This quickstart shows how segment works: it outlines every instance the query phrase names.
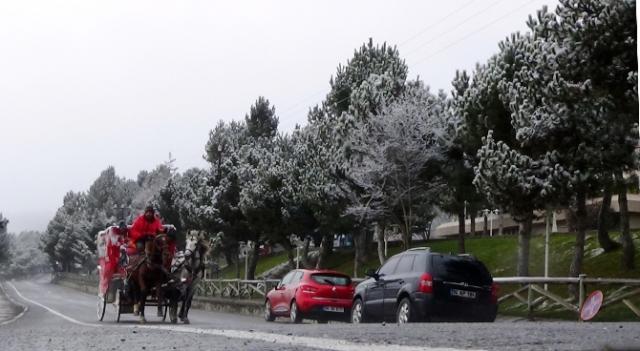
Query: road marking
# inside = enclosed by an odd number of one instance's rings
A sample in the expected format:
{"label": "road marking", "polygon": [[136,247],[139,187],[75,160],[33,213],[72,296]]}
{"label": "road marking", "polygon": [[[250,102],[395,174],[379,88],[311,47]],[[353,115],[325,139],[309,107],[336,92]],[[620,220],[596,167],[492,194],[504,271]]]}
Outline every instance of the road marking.
{"label": "road marking", "polygon": [[28,306],[23,304],[16,301],[8,294],[7,294],[5,289],[2,283],[0,283],[0,289],[6,298],[12,303],[22,308],[22,312],[8,320],[1,322],[0,321],[0,326],[2,326],[7,325],[16,321],[26,314],[25,313],[29,310]]}
{"label": "road marking", "polygon": [[[274,344],[283,344],[291,346],[297,346],[328,350],[341,351],[387,351],[391,350],[398,351],[462,351],[461,349],[441,347],[413,346],[390,344],[383,345],[375,344],[356,343],[345,340],[335,339],[327,339],[312,337],[296,336],[252,331],[212,329],[192,328],[177,326],[144,326],[137,326],[139,328],[163,330],[186,333],[213,335],[233,338],[254,340],[268,342]],[[469,350],[465,349],[465,351],[475,351]]]}
{"label": "road marking", "polygon": [[29,303],[36,305],[45,309],[55,315],[75,324],[91,327],[100,327],[100,325],[96,324],[87,323],[79,321],[71,317],[65,315],[55,310],[36,301],[27,298],[23,296],[13,284],[9,282],[9,284],[20,298]]}
{"label": "road marking", "polygon": [[[384,345],[374,344],[355,343],[346,340],[334,339],[327,339],[312,337],[286,335],[273,333],[239,330],[209,329],[179,326],[167,326],[137,325],[136,328],[205,335],[219,336],[237,339],[254,340],[291,346],[307,347],[327,350],[340,351],[386,351],[390,350],[403,351],[462,351],[462,349],[439,347],[415,346],[388,344]],[[57,316],[75,324],[91,327],[108,327],[125,328],[130,329],[130,326],[122,326],[88,323],[82,322],[75,319],[33,300],[24,297],[12,283],[9,283],[19,297],[28,302],[34,304],[43,308]],[[475,351],[465,349],[465,351]]]}

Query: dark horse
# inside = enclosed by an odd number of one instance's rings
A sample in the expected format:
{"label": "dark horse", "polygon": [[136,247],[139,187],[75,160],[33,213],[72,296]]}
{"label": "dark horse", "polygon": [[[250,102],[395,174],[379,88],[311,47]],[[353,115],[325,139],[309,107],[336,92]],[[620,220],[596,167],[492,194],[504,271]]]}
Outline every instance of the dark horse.
{"label": "dark horse", "polygon": [[[179,317],[185,324],[189,324],[188,314],[197,285],[200,279],[204,277],[205,262],[205,257],[208,251],[209,247],[203,236],[192,232],[186,238],[185,249],[183,253],[175,258],[171,268],[174,284],[171,285],[174,287],[172,296],[176,297],[175,299],[170,297],[171,301],[170,306],[170,317],[173,323]],[[181,303],[180,310],[178,316],[176,316],[179,301]]]}
{"label": "dark horse", "polygon": [[144,236],[144,255],[140,258],[142,262],[135,263],[135,269],[131,272],[132,290],[134,304],[137,304],[141,323],[145,323],[145,308],[147,296],[152,292],[152,288],[155,288],[156,295],[158,303],[158,313],[161,313],[161,306],[163,299],[163,292],[162,285],[168,281],[169,277],[165,268],[169,266],[171,258],[168,247],[168,238],[166,234],[159,234],[155,236]]}

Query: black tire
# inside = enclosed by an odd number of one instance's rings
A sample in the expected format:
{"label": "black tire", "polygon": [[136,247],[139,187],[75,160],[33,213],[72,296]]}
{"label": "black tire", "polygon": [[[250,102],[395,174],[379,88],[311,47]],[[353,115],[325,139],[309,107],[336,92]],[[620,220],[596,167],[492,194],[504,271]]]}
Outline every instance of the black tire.
{"label": "black tire", "polygon": [[97,317],[99,321],[103,321],[103,320],[105,313],[107,303],[105,297],[101,296],[98,296],[97,307]]}
{"label": "black tire", "polygon": [[271,305],[269,300],[266,300],[265,303],[265,310],[264,315],[265,321],[269,322],[273,322],[275,319],[275,317],[271,308]]}
{"label": "black tire", "polygon": [[409,298],[405,297],[399,303],[397,307],[396,314],[396,320],[398,324],[403,324],[413,322],[415,321],[415,315],[414,317],[415,312],[413,309],[411,302]]}
{"label": "black tire", "polygon": [[356,298],[353,303],[350,316],[349,321],[354,324],[366,323],[368,321],[366,315],[363,301],[359,298]]}
{"label": "black tire", "polygon": [[297,304],[295,300],[294,299],[291,303],[290,308],[290,318],[291,322],[297,324],[301,323],[303,319],[301,313],[298,308]]}

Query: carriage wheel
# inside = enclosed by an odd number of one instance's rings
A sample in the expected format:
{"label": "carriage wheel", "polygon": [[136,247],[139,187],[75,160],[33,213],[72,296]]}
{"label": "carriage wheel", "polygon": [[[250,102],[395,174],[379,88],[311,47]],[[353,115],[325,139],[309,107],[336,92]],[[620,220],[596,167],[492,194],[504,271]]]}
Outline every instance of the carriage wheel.
{"label": "carriage wheel", "polygon": [[97,308],[97,317],[99,321],[102,321],[104,317],[106,308],[106,301],[105,297],[98,295]]}
{"label": "carriage wheel", "polygon": [[122,293],[120,289],[119,288],[116,292],[116,300],[114,304],[117,313],[116,322],[119,324],[122,311],[121,302],[121,295]]}

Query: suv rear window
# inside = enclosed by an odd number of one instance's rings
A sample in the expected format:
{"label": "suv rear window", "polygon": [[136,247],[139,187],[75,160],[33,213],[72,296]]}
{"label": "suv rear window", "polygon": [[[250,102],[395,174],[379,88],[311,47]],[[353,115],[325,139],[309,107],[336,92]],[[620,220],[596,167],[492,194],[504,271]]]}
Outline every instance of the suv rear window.
{"label": "suv rear window", "polygon": [[351,280],[349,277],[341,275],[323,273],[321,274],[312,274],[311,276],[312,280],[319,284],[328,285],[335,285],[346,286],[351,284]]}
{"label": "suv rear window", "polygon": [[492,283],[492,277],[484,265],[480,262],[476,260],[472,260],[465,258],[451,256],[433,255],[432,268],[434,276],[437,279],[454,282],[465,282],[472,285],[488,285]]}

